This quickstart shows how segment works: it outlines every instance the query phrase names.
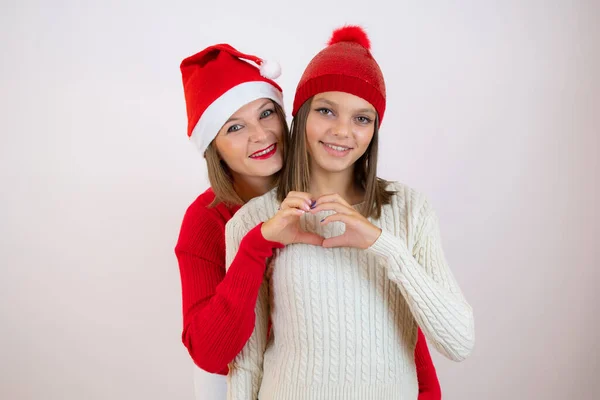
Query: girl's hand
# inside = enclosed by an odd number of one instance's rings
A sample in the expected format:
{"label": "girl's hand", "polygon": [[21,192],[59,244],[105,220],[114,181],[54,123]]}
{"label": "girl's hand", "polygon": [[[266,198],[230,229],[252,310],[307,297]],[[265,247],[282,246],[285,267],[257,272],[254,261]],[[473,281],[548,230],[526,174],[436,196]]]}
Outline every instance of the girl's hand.
{"label": "girl's hand", "polygon": [[326,225],[335,221],[339,221],[345,223],[345,232],[341,235],[323,240],[322,246],[327,248],[338,247],[351,247],[363,249],[369,248],[380,236],[382,230],[374,225],[366,218],[347,203],[342,197],[337,194],[321,196],[316,202],[316,206],[309,212],[315,213],[322,211],[334,211],[335,213],[321,220],[321,224]]}
{"label": "girl's hand", "polygon": [[321,246],[324,238],[314,233],[310,233],[303,230],[300,226],[300,218],[304,213],[309,211],[313,202],[309,193],[295,192],[291,191],[281,205],[279,211],[270,219],[262,224],[261,230],[263,237],[267,240],[281,243],[285,245],[296,243],[301,243]]}

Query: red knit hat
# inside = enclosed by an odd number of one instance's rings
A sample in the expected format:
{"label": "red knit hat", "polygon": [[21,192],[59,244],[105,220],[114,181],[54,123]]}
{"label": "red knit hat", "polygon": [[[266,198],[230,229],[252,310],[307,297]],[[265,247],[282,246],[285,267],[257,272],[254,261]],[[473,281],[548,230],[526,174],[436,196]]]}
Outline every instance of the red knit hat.
{"label": "red knit hat", "polygon": [[[280,69],[278,63],[268,63],[257,57],[241,53],[228,44],[218,44],[207,48],[200,52],[183,60],[180,67],[182,75],[188,120],[188,135],[203,153],[227,120],[240,108],[248,103],[261,98],[267,98],[272,100],[283,107],[283,97],[281,88],[272,80],[280,76]],[[255,66],[244,60],[252,61],[261,68]]]}
{"label": "red knit hat", "polygon": [[378,114],[380,124],[384,115],[386,104],[386,95],[384,79],[379,66],[371,54],[370,49],[370,41],[365,31],[360,26],[345,26],[334,31],[327,47],[321,51],[311,60],[299,82],[295,96],[292,115],[296,115],[300,107],[309,99],[317,94],[329,91],[339,91],[349,93],[362,98],[374,106]]}

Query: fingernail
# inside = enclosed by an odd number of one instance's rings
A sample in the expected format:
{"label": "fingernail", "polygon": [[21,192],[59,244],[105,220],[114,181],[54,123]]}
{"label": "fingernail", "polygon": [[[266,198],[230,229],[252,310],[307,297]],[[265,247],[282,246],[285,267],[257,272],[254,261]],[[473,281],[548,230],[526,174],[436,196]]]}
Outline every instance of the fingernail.
{"label": "fingernail", "polygon": [[324,218],[320,220],[320,222],[324,222],[325,218]]}
{"label": "fingernail", "polygon": [[310,206],[311,210],[312,209],[316,206],[316,200],[313,200]]}

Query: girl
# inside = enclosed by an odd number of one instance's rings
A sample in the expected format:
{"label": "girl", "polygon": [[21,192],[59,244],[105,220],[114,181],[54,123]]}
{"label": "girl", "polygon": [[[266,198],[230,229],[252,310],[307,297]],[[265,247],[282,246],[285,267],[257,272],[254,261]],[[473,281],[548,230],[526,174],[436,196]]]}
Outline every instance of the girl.
{"label": "girl", "polygon": [[[441,353],[458,362],[470,354],[474,341],[473,315],[444,259],[436,216],[430,204],[423,195],[404,185],[379,179],[376,174],[379,125],[384,115],[386,98],[384,80],[378,65],[371,55],[369,39],[359,27],[346,27],[335,32],[328,47],[315,56],[306,69],[298,85],[294,102],[290,152],[285,163],[279,187],[247,203],[228,223],[226,229],[226,257],[228,265],[237,251],[240,239],[260,221],[282,241],[289,241],[301,232],[315,233],[326,238],[321,245],[295,244],[275,251],[258,298],[255,331],[242,351],[230,365],[228,397],[235,400],[340,399],[415,399],[418,395],[418,380],[413,354],[420,326],[427,337]],[[303,206],[293,209],[298,217],[292,224],[268,218],[288,209],[294,197]],[[271,336],[266,335],[269,317],[272,323]]]}
{"label": "girl", "polygon": [[[277,236],[271,229],[258,225],[244,235],[230,264],[229,273],[225,276],[225,224],[246,201],[271,189],[279,177],[288,138],[288,132],[282,107],[282,95],[280,87],[271,79],[276,77],[277,71],[269,71],[269,65],[256,57],[240,53],[229,45],[214,45],[182,61],[181,67],[188,117],[188,135],[205,156],[211,188],[199,196],[189,207],[185,215],[175,250],[181,274],[184,325],[182,339],[196,365],[209,372],[227,374],[227,365],[243,347],[253,330],[255,321],[254,307],[265,268],[265,260],[272,255],[272,250],[286,244],[299,242],[321,245],[323,238],[313,233],[302,233],[289,240],[277,238],[277,242],[264,239]],[[421,340],[415,352],[424,395],[439,393],[437,377],[425,341]],[[295,198],[283,203],[288,209],[277,214],[272,220],[276,223],[294,212]],[[205,387],[197,389],[198,397],[207,392]],[[243,60],[248,60],[260,65],[260,69]]]}

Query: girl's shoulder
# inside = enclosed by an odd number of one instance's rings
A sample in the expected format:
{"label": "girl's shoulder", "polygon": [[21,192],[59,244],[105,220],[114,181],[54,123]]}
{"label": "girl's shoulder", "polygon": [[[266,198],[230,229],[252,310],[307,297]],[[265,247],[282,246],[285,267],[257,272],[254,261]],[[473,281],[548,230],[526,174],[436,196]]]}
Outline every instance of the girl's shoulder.
{"label": "girl's shoulder", "polygon": [[406,184],[396,181],[386,181],[386,190],[393,193],[392,196],[392,200],[391,204],[395,207],[403,207],[418,208],[428,201],[427,200],[426,196],[422,193]]}
{"label": "girl's shoulder", "polygon": [[277,200],[277,189],[273,189],[263,195],[253,198],[240,208],[227,224],[228,229],[234,226],[238,229],[247,231],[255,227],[258,223],[266,221],[272,217],[277,211],[280,203]]}
{"label": "girl's shoulder", "polygon": [[405,223],[407,220],[410,225],[419,226],[433,213],[433,209],[427,196],[423,193],[404,183],[393,181],[389,181],[386,186],[386,190],[392,193],[390,204],[383,206],[381,216],[394,219],[398,222]]}

